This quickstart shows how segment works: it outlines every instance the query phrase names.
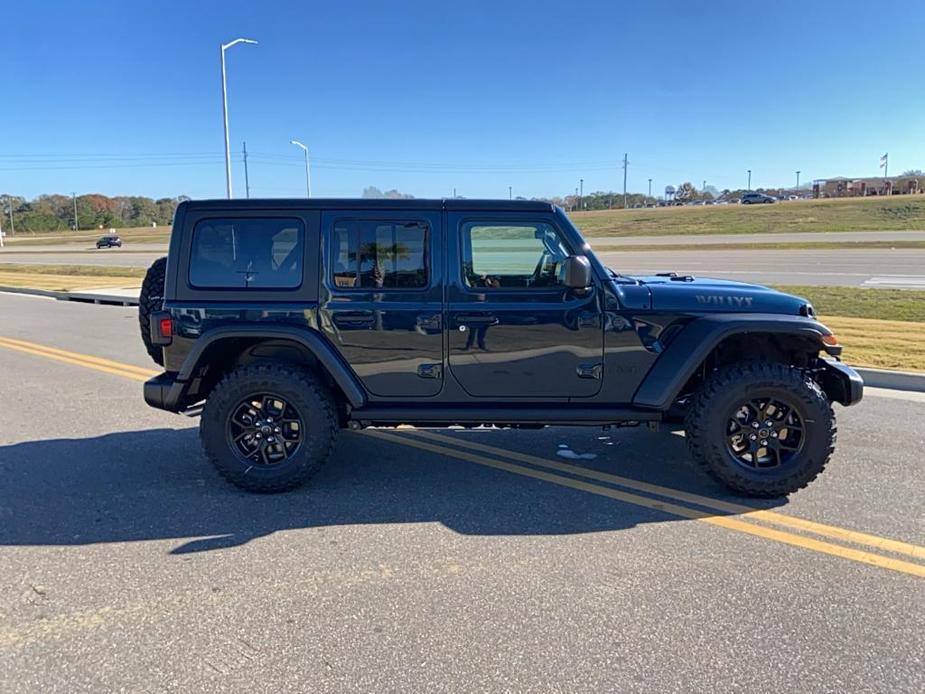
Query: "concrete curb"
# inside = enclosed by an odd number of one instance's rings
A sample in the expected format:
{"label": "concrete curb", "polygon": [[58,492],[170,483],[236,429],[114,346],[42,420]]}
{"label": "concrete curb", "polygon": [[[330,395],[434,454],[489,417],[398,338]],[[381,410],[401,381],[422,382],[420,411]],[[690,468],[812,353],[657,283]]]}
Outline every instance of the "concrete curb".
{"label": "concrete curb", "polygon": [[925,373],[855,367],[855,369],[862,377],[866,386],[906,391],[925,392]]}
{"label": "concrete curb", "polygon": [[5,292],[52,298],[63,301],[70,301],[108,305],[129,306],[136,306],[140,303],[137,296],[123,296],[112,294],[106,294],[102,292],[65,292],[17,287],[0,286],[0,292]]}

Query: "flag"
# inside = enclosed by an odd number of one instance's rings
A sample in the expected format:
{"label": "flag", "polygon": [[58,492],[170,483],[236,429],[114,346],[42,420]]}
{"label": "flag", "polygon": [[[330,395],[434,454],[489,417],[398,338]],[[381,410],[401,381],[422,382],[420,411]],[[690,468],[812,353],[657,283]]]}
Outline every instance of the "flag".
{"label": "flag", "polygon": [[887,164],[888,160],[888,153],[886,153],[880,157],[880,167],[878,168],[885,168]]}

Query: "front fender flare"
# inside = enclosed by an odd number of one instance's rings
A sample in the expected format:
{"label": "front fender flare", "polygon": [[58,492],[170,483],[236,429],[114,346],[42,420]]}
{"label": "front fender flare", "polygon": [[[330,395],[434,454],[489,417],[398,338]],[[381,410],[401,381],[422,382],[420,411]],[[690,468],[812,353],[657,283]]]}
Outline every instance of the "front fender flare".
{"label": "front fender flare", "polygon": [[803,317],[772,314],[738,314],[705,315],[692,321],[674,338],[658,358],[634,394],[633,403],[638,406],[666,411],[681,393],[681,390],[714,348],[730,336],[750,333],[798,335],[811,338],[819,343],[819,347],[833,353],[841,348],[830,348],[822,343],[822,338],[833,334],[827,327],[815,320]]}

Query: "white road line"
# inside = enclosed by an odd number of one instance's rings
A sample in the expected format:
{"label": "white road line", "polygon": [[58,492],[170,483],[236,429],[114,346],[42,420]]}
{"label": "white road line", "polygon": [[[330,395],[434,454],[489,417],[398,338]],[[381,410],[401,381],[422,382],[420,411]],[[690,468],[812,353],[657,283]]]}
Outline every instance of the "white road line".
{"label": "white road line", "polygon": [[872,277],[864,282],[864,286],[880,286],[925,288],[925,276],[919,275],[896,275],[894,276],[878,276]]}

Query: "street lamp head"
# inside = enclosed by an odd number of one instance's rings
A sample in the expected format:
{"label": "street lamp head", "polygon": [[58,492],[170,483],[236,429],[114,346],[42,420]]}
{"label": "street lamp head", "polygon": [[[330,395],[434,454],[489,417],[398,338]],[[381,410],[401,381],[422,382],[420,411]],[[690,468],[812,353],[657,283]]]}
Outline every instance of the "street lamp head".
{"label": "street lamp head", "polygon": [[233,46],[240,43],[253,44],[257,45],[258,41],[246,38],[238,38],[226,44],[221,44],[222,52]]}
{"label": "street lamp head", "polygon": [[308,149],[304,144],[298,141],[293,139],[294,140],[290,140],[290,144],[292,144],[300,148],[305,151],[309,150]]}

